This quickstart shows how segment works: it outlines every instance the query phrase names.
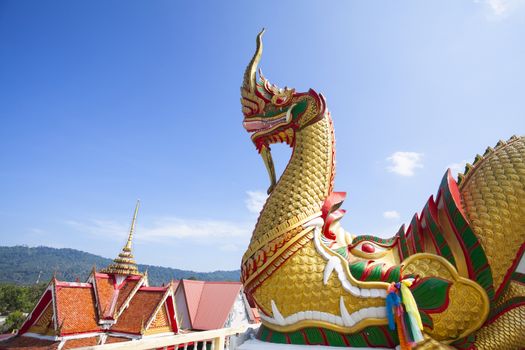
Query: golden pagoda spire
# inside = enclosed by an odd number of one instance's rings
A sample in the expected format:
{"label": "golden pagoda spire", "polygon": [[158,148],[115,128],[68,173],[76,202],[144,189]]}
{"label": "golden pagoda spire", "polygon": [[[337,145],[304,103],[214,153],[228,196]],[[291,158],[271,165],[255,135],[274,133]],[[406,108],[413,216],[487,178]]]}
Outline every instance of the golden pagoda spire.
{"label": "golden pagoda spire", "polygon": [[140,205],[140,200],[137,200],[136,208],[135,209],[130,228],[130,230],[127,242],[124,248],[123,247],[123,251],[127,252],[131,252],[131,248],[132,240],[135,229],[135,225],[138,212]]}
{"label": "golden pagoda spire", "polygon": [[139,272],[131,250],[132,246],[132,242],[138,210],[140,205],[140,201],[138,199],[132,220],[130,230],[127,241],[121,252],[118,257],[114,259],[114,263],[105,268],[100,272],[108,273],[124,275],[142,275]]}

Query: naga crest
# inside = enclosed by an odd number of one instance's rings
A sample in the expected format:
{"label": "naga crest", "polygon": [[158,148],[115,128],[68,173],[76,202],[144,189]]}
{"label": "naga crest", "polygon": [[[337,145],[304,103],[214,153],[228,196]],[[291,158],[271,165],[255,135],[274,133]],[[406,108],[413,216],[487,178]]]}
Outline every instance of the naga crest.
{"label": "naga crest", "polygon": [[256,41],[257,45],[256,52],[246,68],[241,89],[241,101],[244,118],[243,125],[250,134],[252,140],[263,159],[270,178],[269,194],[276,184],[276,177],[270,147],[271,143],[283,142],[292,146],[295,140],[295,132],[300,129],[322,118],[325,111],[325,102],[323,96],[311,89],[305,93],[297,93],[294,88],[279,88],[264,77],[260,68],[258,81],[256,72],[262,55],[263,47],[262,38],[264,29],[258,35]]}

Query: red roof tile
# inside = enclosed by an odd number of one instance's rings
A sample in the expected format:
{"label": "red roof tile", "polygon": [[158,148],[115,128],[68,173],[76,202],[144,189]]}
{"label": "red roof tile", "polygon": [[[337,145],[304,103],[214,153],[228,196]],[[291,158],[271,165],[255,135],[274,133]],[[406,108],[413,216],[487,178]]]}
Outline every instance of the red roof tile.
{"label": "red roof tile", "polygon": [[70,284],[62,282],[56,282],[56,307],[58,315],[57,319],[59,328],[61,328],[60,333],[62,335],[99,331],[95,306],[95,298],[93,289],[91,284]]}
{"label": "red roof tile", "polygon": [[135,294],[131,300],[129,305],[117,320],[116,324],[111,327],[111,331],[138,334],[140,334],[143,326],[145,327],[147,322],[151,317],[162,299],[166,291],[166,288],[161,288],[141,287]]}
{"label": "red roof tile", "polygon": [[194,329],[193,324],[196,317],[202,291],[204,287],[205,281],[183,280],[181,282],[183,289],[190,319],[190,323]]}
{"label": "red roof tile", "polygon": [[192,328],[196,330],[208,330],[221,328],[223,327],[232,308],[236,298],[240,291],[242,286],[241,282],[218,282],[182,280],[186,298]]}
{"label": "red roof tile", "polygon": [[174,293],[175,293],[180,284],[181,281],[179,280],[172,280],[172,289]]}

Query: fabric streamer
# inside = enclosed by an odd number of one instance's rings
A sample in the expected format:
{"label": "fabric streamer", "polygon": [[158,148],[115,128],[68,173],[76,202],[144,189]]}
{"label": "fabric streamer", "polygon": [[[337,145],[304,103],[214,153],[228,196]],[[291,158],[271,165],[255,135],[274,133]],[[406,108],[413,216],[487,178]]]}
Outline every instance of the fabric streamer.
{"label": "fabric streamer", "polygon": [[392,282],[387,289],[388,294],[386,300],[387,316],[389,327],[392,331],[397,328],[400,345],[401,350],[410,350],[416,344],[424,340],[422,332],[423,326],[416,302],[409,288],[415,280],[412,278],[408,278],[398,282]]}

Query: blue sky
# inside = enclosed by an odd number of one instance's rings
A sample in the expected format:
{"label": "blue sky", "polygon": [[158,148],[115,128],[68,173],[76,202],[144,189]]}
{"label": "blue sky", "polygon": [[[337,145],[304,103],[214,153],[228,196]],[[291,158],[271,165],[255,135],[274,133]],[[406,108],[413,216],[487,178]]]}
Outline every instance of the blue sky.
{"label": "blue sky", "polygon": [[[336,190],[347,191],[345,228],[353,233],[389,236],[423,206],[427,198],[435,192],[447,166],[456,168],[499,140],[525,133],[525,44],[525,2],[512,0],[444,1],[223,1],[0,1],[0,245],[24,244],[74,248],[114,258],[124,243],[136,198],[142,200],[134,250],[138,262],[202,271],[238,268],[268,182],[264,166],[242,126],[239,90],[245,66],[253,54],[256,33],[266,26],[262,70],[272,82],[304,91],[311,87],[325,95],[336,127],[337,157]],[[277,170],[281,172],[291,152],[284,146],[275,148]]]}

